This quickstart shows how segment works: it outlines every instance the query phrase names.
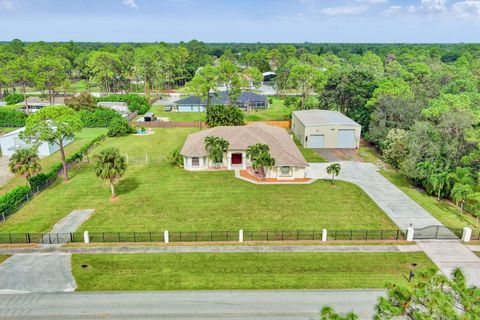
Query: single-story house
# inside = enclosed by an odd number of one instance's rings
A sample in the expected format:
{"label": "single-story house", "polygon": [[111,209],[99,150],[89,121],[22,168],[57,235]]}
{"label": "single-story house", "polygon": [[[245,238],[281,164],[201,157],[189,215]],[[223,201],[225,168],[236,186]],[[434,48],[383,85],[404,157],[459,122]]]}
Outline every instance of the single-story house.
{"label": "single-story house", "polygon": [[[211,94],[210,99],[210,104],[215,105],[220,104],[227,105],[233,103],[243,110],[262,109],[268,109],[268,99],[263,95],[251,92],[243,92],[232,102],[227,93],[228,92],[220,92],[215,94]],[[175,104],[179,112],[206,112],[207,98],[201,99],[194,96],[190,96],[176,101]]]}
{"label": "single-story house", "polygon": [[98,101],[97,106],[100,107],[111,109],[116,111],[123,116],[127,116],[130,112],[128,106],[129,105],[125,102],[99,102]]}
{"label": "single-story house", "polygon": [[313,110],[301,110],[292,112],[291,130],[305,148],[359,148],[361,131],[361,125],[341,113],[336,111],[312,109]]}
{"label": "single-story house", "polygon": [[270,154],[275,160],[275,165],[271,168],[265,168],[265,177],[284,180],[291,180],[305,177],[305,168],[309,165],[295,144],[292,138],[285,129],[278,127],[259,123],[255,123],[244,126],[220,126],[190,134],[187,138],[181,150],[181,154],[184,158],[184,168],[191,171],[198,170],[205,170],[220,166],[212,162],[206,149],[204,139],[209,136],[221,137],[229,142],[228,150],[224,154],[222,162],[220,165],[228,170],[245,170],[251,167],[251,159],[248,158],[246,152],[248,147],[259,143],[268,145]]}
{"label": "single-story house", "polygon": [[[65,105],[65,98],[63,97],[54,97],[53,100],[53,104],[51,104],[49,99],[47,98],[33,97],[27,97],[26,102],[28,106],[30,112],[35,112],[47,106],[53,105],[57,106],[61,105]],[[25,111],[24,107],[22,110]]]}
{"label": "single-story house", "polygon": [[[20,138],[20,133],[26,129],[23,127],[11,132],[4,135],[0,136],[0,144],[1,152],[3,156],[11,156],[16,150],[21,149],[25,149],[33,147],[34,142],[28,143]],[[40,156],[48,156],[59,150],[59,146],[57,144],[53,144],[46,142],[40,142],[37,147],[37,154]],[[75,139],[69,139],[64,141],[65,146],[71,143]]]}

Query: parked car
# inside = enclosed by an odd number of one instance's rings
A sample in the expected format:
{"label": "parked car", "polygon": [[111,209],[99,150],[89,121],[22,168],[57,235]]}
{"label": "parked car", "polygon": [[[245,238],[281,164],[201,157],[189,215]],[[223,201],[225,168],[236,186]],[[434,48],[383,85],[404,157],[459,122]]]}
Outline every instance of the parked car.
{"label": "parked car", "polygon": [[173,107],[174,106],[169,105],[167,106],[165,106],[164,109],[165,112],[169,112],[172,111]]}

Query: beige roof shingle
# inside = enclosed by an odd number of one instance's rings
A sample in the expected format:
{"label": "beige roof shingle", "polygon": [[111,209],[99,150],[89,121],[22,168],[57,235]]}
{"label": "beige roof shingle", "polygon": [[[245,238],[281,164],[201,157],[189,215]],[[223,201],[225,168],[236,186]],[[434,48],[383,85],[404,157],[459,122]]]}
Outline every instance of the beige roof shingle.
{"label": "beige roof shingle", "polygon": [[285,129],[278,127],[259,123],[242,126],[224,126],[216,127],[191,134],[187,138],[180,153],[185,156],[207,156],[208,154],[204,144],[204,139],[208,136],[214,136],[221,137],[229,142],[229,150],[235,150],[244,151],[250,146],[258,143],[267,144],[270,149],[270,153],[276,162],[276,166],[291,166],[306,167],[308,164],[288,133]]}

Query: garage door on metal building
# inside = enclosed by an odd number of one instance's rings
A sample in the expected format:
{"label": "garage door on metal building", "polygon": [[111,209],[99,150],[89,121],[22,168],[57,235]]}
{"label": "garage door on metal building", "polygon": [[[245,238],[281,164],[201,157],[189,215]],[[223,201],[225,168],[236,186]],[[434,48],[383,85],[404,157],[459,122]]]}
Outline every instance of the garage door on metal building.
{"label": "garage door on metal building", "polygon": [[324,148],[324,135],[310,135],[308,138],[307,147],[310,148]]}
{"label": "garage door on metal building", "polygon": [[338,132],[337,148],[356,148],[355,130],[353,129],[339,129]]}

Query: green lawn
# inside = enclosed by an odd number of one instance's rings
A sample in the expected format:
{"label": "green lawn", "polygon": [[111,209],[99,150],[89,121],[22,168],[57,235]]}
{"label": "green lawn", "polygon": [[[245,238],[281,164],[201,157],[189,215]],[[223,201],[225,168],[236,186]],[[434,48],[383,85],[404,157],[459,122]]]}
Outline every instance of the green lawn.
{"label": "green lawn", "polygon": [[304,148],[296,137],[294,135],[294,141],[297,146],[307,162],[311,162],[313,163],[318,162],[322,163],[324,162],[328,162],[316,152],[312,149],[306,148]]}
{"label": "green lawn", "polygon": [[[74,152],[78,150],[85,144],[96,137],[102,134],[106,133],[106,129],[102,128],[85,128],[76,135],[75,141],[68,145],[65,149],[67,157]],[[56,163],[60,162],[60,154],[61,153],[57,152],[49,156],[41,159],[42,172],[48,172]],[[14,177],[6,184],[0,187],[0,194],[7,192],[17,186],[26,184],[26,180],[21,177]]]}
{"label": "green lawn", "polygon": [[[108,186],[93,175],[92,164],[84,164],[72,171],[72,179],[67,183],[59,182],[43,192],[0,227],[1,231],[40,232],[49,230],[51,226],[74,209],[92,208],[96,210],[92,217],[82,225],[81,230],[98,231],[155,231],[167,229],[173,231],[248,230],[271,230],[320,229],[324,227],[331,229],[396,229],[395,225],[367,195],[356,185],[339,181],[334,189],[328,181],[318,181],[310,185],[256,185],[237,179],[232,171],[202,172],[190,172],[169,166],[165,160],[170,151],[182,145],[187,135],[199,129],[179,128],[175,129],[155,129],[155,134],[147,136],[130,136],[119,138],[109,138],[99,149],[109,146],[118,147],[129,159],[129,167],[124,178],[117,186],[119,197],[116,201],[110,201]],[[145,165],[145,153],[148,153],[149,164]]]}
{"label": "green lawn", "polygon": [[[283,99],[282,99],[273,96],[272,100],[273,100],[268,109],[264,110],[261,110],[245,112],[245,121],[261,121],[284,120],[288,120],[291,112],[291,110],[283,105]],[[167,112],[163,111],[164,106],[160,105],[153,105],[150,109],[150,111],[154,112],[157,117],[166,117],[170,118],[170,121],[205,121],[206,117],[204,112]]]}
{"label": "green lawn", "polygon": [[[72,259],[72,270],[78,286],[78,291],[149,290],[219,290],[242,289],[335,289],[358,288],[383,288],[388,283],[406,284],[412,262],[418,264],[417,269],[435,267],[425,254],[420,253],[211,253],[125,254],[73,254]],[[88,265],[84,269],[81,265]]]}
{"label": "green lawn", "polygon": [[18,129],[20,128],[16,127],[0,127],[0,136],[5,134],[8,133],[9,133]]}
{"label": "green lawn", "polygon": [[381,170],[380,173],[386,178],[394,184],[436,218],[447,227],[460,229],[466,226],[469,226],[475,229],[476,222],[476,218],[470,215],[460,213],[460,210],[448,201],[444,200],[439,201],[422,190],[412,185],[404,175],[396,171],[390,170]]}
{"label": "green lawn", "polygon": [[11,256],[9,255],[0,255],[0,264],[6,260]]}

